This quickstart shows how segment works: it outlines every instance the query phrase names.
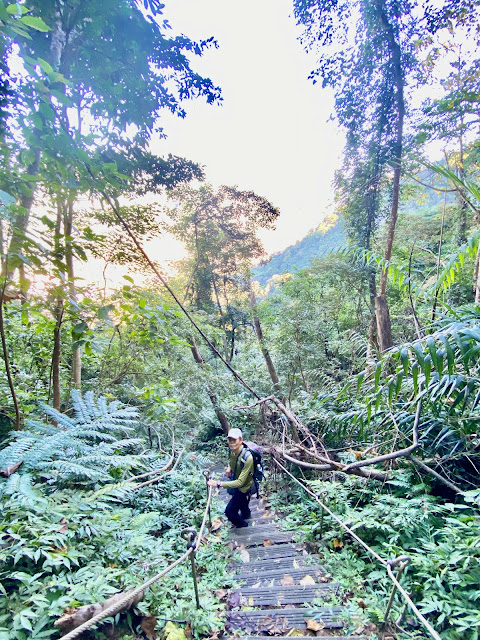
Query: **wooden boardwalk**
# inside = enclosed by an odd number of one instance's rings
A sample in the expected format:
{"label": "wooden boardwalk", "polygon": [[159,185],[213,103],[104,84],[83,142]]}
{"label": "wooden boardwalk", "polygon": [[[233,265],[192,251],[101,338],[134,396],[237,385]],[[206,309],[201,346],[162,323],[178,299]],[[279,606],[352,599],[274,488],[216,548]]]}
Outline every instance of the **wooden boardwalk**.
{"label": "wooden boardwalk", "polygon": [[[251,516],[248,528],[230,530],[228,535],[234,548],[239,551],[239,561],[231,567],[236,579],[243,586],[230,592],[228,600],[230,607],[227,617],[225,637],[234,636],[249,640],[274,636],[279,640],[292,637],[293,629],[305,635],[294,635],[299,640],[320,636],[325,640],[365,640],[365,637],[356,636],[352,637],[343,634],[345,606],[322,605],[322,600],[327,600],[339,590],[339,585],[331,580],[319,562],[318,556],[307,554],[302,545],[297,543],[293,532],[281,531],[274,513],[268,510],[262,500],[251,499]],[[225,504],[229,498],[225,490],[220,490],[220,498]]]}

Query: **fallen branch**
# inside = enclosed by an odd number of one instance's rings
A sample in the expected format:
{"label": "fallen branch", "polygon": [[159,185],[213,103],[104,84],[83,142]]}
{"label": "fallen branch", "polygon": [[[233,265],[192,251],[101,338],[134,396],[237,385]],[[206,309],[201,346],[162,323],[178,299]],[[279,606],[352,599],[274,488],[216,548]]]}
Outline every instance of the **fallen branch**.
{"label": "fallen branch", "polygon": [[185,450],[183,449],[179,454],[177,459],[173,467],[168,471],[162,475],[158,475],[158,476],[154,478],[134,486],[133,490],[137,490],[145,487],[157,482],[161,479],[168,475],[172,474],[176,469]]}
{"label": "fallen branch", "polygon": [[271,454],[273,452],[279,456],[300,467],[321,471],[341,472],[346,473],[349,475],[356,475],[360,477],[377,480],[383,482],[389,481],[389,474],[375,469],[365,470],[363,468],[357,469],[355,468],[347,472],[333,460],[330,464],[316,464],[303,461],[293,457],[283,452],[275,447],[270,447],[269,450]]}
{"label": "fallen branch", "polygon": [[409,447],[383,455],[368,459],[354,462],[347,465],[342,469],[345,473],[349,473],[353,469],[358,469],[358,468],[395,459],[401,457],[408,457],[419,446],[418,437],[418,427],[421,411],[421,401],[417,402],[417,407],[413,429],[413,443]]}
{"label": "fallen branch", "polygon": [[442,483],[453,491],[462,495],[464,494],[463,490],[453,483],[445,478],[422,461],[412,455],[407,455],[408,459],[416,466],[417,466],[425,472],[435,477],[438,481]]}
{"label": "fallen branch", "polygon": [[156,475],[164,472],[168,470],[172,463],[174,459],[174,456],[172,455],[169,460],[167,464],[163,467],[159,469],[148,472],[135,476],[133,476],[127,479],[126,482],[134,482],[141,479],[152,475]]}
{"label": "fallen branch", "polygon": [[[134,593],[136,589],[130,589],[129,591],[116,594],[104,602],[85,605],[76,610],[69,610],[60,618],[54,622],[54,626],[60,628],[63,633],[67,633],[78,627],[111,607],[119,604],[120,608],[116,609],[116,612],[133,607],[144,598],[144,591]],[[130,592],[132,594],[131,598],[126,598]]]}
{"label": "fallen branch", "polygon": [[2,470],[0,470],[0,475],[5,477],[7,478],[17,471],[23,463],[25,461],[21,461],[16,463]]}
{"label": "fallen branch", "polygon": [[[162,468],[142,474],[135,476],[133,476],[126,481],[129,482],[133,482],[140,479],[147,477],[151,475],[156,475],[168,470],[171,466],[173,462],[175,453],[175,440],[173,435],[172,444],[172,452],[169,461]],[[182,452],[183,454],[183,449]]]}

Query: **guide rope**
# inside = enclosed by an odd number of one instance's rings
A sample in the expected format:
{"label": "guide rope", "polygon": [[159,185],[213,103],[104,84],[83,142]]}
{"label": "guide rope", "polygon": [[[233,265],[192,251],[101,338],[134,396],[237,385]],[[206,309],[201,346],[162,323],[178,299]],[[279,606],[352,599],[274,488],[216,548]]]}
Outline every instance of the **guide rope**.
{"label": "guide rope", "polygon": [[200,529],[193,545],[189,547],[185,553],[179,558],[160,572],[138,587],[126,593],[124,597],[82,624],[62,637],[62,640],[73,640],[94,625],[109,617],[114,615],[127,606],[138,596],[142,595],[144,591],[179,565],[197,551],[201,543],[211,502],[212,494],[212,488],[208,487],[207,501]]}
{"label": "guide rope", "polygon": [[386,568],[388,575],[415,615],[435,640],[443,640],[440,636],[421,613],[415,605],[406,591],[402,587],[393,573],[393,567],[398,559],[392,560],[386,560],[380,556],[333,512],[328,506],[321,501],[315,493],[299,480],[282,465],[276,458],[272,456],[274,463],[280,468],[308,493],[330,516],[362,546],[379,562]]}

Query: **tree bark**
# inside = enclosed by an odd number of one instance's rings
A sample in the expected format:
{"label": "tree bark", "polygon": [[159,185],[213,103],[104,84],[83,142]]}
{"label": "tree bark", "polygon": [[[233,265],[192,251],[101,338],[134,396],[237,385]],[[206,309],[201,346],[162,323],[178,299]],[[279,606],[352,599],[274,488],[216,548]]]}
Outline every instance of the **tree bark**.
{"label": "tree bark", "polygon": [[388,304],[385,295],[382,296],[378,295],[375,300],[375,310],[377,330],[380,347],[382,352],[392,347],[393,343],[391,328],[391,323]]}
{"label": "tree bark", "polygon": [[251,282],[249,282],[249,290],[251,307],[253,312],[253,321],[256,334],[272,383],[276,394],[282,395],[281,385],[272,359],[266,346],[257,308],[257,303]]}
{"label": "tree bark", "polygon": [[60,372],[61,350],[61,330],[63,321],[64,303],[63,298],[57,298],[56,308],[55,313],[56,323],[54,331],[54,345],[52,355],[52,374],[53,396],[53,406],[56,410],[60,410],[61,404],[61,381]]}
{"label": "tree bark", "polygon": [[388,263],[391,259],[396,224],[398,215],[403,146],[403,130],[405,113],[404,90],[404,82],[400,47],[395,37],[392,26],[389,22],[381,2],[377,0],[376,7],[380,19],[383,24],[389,48],[389,53],[393,69],[396,94],[396,137],[395,150],[393,159],[394,165],[392,192],[392,204],[385,251],[384,255],[387,265],[381,276],[379,291],[375,301],[375,305],[380,351],[385,351],[393,346],[390,317],[386,294],[388,274]]}
{"label": "tree bark", "polygon": [[5,287],[7,282],[6,278],[3,287],[0,293],[0,332],[3,356],[7,378],[15,411],[15,426],[16,430],[19,430],[21,421],[20,416],[20,412],[11,370],[9,358],[5,332],[3,311]]}
{"label": "tree bark", "polygon": [[[21,255],[24,242],[24,238],[28,225],[32,205],[34,200],[35,192],[35,186],[31,185],[31,193],[22,197],[20,201],[20,207],[12,226],[12,234],[7,253],[5,264],[5,273],[9,279],[12,279],[19,265],[17,256]],[[39,147],[34,149],[35,156],[34,160],[26,169],[28,175],[37,176],[39,172],[41,152]],[[35,132],[39,130],[34,129],[34,137],[40,137]],[[40,139],[38,143],[40,147]],[[12,261],[12,257],[16,258]]]}
{"label": "tree bark", "polygon": [[[75,284],[74,263],[72,244],[73,222],[73,202],[70,198],[65,204],[63,210],[65,262],[67,269],[69,294],[72,302],[76,302],[77,296]],[[81,346],[77,345],[72,347],[72,382],[75,389],[81,389],[82,359],[82,353]]]}
{"label": "tree bark", "polygon": [[[213,390],[209,382],[207,382],[207,392],[217,417],[224,432],[227,434],[230,429],[230,426],[227,417],[220,407],[217,396]],[[193,357],[195,361],[200,367],[205,368],[205,362],[201,353],[200,352],[193,336],[191,335],[188,339],[190,344]]]}
{"label": "tree bark", "polygon": [[476,258],[475,265],[474,276],[475,298],[475,303],[480,306],[480,240],[479,242]]}
{"label": "tree bark", "polygon": [[[35,195],[36,188],[36,184],[33,182],[31,192],[21,198],[19,211],[13,224],[13,231],[8,250],[8,255],[21,255],[24,241],[24,236],[26,232]],[[49,34],[50,38],[50,43],[49,62],[55,71],[59,70],[66,43],[66,38],[62,22],[62,17],[60,9],[56,5],[54,13],[55,18],[53,27]],[[40,163],[42,152],[42,131],[35,127],[32,133],[32,137],[27,141],[34,153],[34,158],[31,164],[26,169],[27,174],[33,176],[38,176],[40,168]],[[11,279],[19,265],[14,262],[9,265],[7,259],[6,271]],[[37,111],[38,115],[43,118],[41,112]]]}
{"label": "tree bark", "polygon": [[[53,392],[53,406],[56,410],[60,410],[61,402],[61,376],[60,372],[61,352],[61,332],[63,320],[64,306],[64,301],[61,296],[57,296],[54,314],[56,322],[54,330],[54,343],[53,345],[51,371]],[[54,254],[57,262],[57,266],[60,266],[62,254],[60,243],[63,215],[63,203],[61,197],[58,195],[56,205],[56,220],[54,240]]]}

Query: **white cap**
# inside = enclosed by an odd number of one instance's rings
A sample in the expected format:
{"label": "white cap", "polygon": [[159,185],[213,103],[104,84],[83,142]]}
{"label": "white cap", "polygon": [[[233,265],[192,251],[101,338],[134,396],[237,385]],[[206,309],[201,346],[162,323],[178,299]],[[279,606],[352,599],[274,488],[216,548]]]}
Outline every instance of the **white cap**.
{"label": "white cap", "polygon": [[226,437],[235,439],[242,438],[243,440],[243,435],[241,430],[238,428],[233,428],[229,430],[228,435],[229,436]]}

